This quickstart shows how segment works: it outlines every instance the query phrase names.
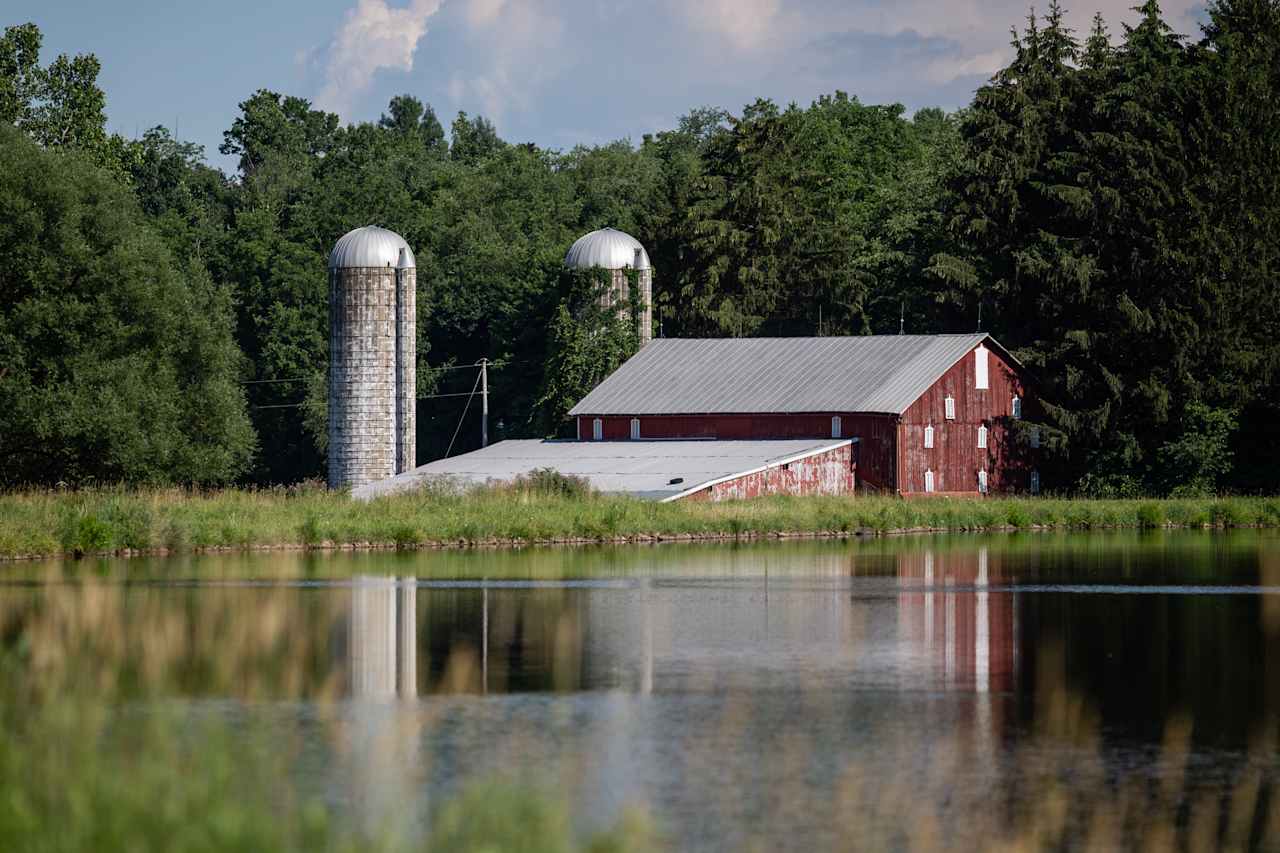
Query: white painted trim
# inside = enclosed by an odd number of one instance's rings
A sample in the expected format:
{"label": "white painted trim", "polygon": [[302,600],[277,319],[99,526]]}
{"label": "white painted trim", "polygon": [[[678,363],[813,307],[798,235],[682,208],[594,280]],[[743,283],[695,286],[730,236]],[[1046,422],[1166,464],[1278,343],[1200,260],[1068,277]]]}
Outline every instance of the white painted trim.
{"label": "white painted trim", "polygon": [[785,465],[845,446],[852,446],[855,440],[845,439],[832,442],[828,444],[768,462],[764,465],[744,471],[734,473],[700,483],[674,495],[662,499],[659,503],[671,502],[722,483]]}

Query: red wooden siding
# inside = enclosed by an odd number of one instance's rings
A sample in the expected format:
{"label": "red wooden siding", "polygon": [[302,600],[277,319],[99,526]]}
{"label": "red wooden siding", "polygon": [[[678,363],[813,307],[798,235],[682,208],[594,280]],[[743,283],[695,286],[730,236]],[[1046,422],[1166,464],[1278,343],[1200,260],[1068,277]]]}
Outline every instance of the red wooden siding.
{"label": "red wooden siding", "polygon": [[[1030,478],[1030,454],[1018,443],[1011,412],[1013,396],[1025,399],[1026,389],[1013,367],[994,350],[988,350],[989,390],[976,389],[975,357],[972,351],[950,369],[904,413],[899,428],[898,468],[901,478],[900,491],[904,494],[924,494],[926,469],[934,472],[935,492],[943,494],[973,494],[978,492],[978,470],[988,470],[989,491],[1027,491]],[[945,419],[945,400],[949,395],[955,399],[955,420]],[[978,448],[978,429],[982,424],[988,427],[987,449]],[[930,425],[934,426],[934,448],[925,449],[924,430]]]}
{"label": "red wooden siding", "polygon": [[[895,489],[895,450],[896,432],[895,417],[887,415],[832,412],[794,415],[776,414],[741,414],[719,415],[639,416],[642,439],[677,439],[760,440],[764,439],[831,438],[831,417],[841,416],[841,438],[859,438],[856,460],[859,481],[877,489]],[[602,416],[603,440],[629,440],[631,433],[631,416]],[[585,440],[591,440],[594,416],[579,416],[578,435]]]}
{"label": "red wooden siding", "polygon": [[[900,416],[849,412],[786,414],[700,414],[639,416],[641,436],[646,439],[691,439],[746,440],[832,437],[831,417],[841,417],[841,437],[858,439],[853,458],[860,483],[872,488],[913,496],[925,494],[925,471],[933,471],[935,494],[977,495],[979,470],[987,470],[990,492],[1026,492],[1030,486],[1030,475],[1037,453],[1023,444],[1011,413],[1014,396],[1023,400],[1023,417],[1032,416],[1034,409],[1026,400],[1026,386],[1014,367],[994,349],[988,349],[988,389],[976,389],[975,351],[969,351]],[[631,436],[631,416],[601,416],[603,440],[628,440]],[[592,440],[594,416],[584,415],[578,417],[578,435],[584,440]],[[931,424],[934,429],[934,448],[924,448],[924,430]],[[945,418],[945,398],[955,399],[955,419]],[[987,448],[978,448],[978,428],[987,426]]]}
{"label": "red wooden siding", "polygon": [[716,501],[745,499],[776,494],[799,495],[833,495],[852,494],[856,485],[850,444],[812,455],[781,466],[777,466],[716,484],[683,499],[688,500]]}

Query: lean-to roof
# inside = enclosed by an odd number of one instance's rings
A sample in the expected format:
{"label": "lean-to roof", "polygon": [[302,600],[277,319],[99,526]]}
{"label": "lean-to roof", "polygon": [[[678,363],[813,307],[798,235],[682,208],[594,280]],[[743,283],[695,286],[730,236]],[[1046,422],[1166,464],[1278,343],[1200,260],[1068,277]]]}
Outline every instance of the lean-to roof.
{"label": "lean-to roof", "polygon": [[709,486],[850,444],[848,439],[804,440],[709,441],[705,440],[643,440],[604,442],[541,440],[507,440],[473,452],[432,462],[391,478],[356,488],[352,495],[361,500],[413,490],[441,479],[464,487],[508,482],[539,469],[554,469],[562,474],[583,477],[598,492],[627,494],[646,500],[673,500]]}

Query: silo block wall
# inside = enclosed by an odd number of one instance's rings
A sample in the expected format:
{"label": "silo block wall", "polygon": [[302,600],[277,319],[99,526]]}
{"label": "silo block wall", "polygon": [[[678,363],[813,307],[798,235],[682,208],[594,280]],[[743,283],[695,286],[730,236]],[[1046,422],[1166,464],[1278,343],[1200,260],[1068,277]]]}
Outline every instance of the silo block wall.
{"label": "silo block wall", "polygon": [[355,487],[396,474],[397,370],[397,277],[395,269],[389,268],[343,268],[330,271],[330,356],[328,449],[329,464],[328,481],[331,488]]}
{"label": "silo block wall", "polygon": [[395,474],[404,473],[416,468],[416,270],[411,267],[397,270],[396,315],[396,378],[395,443],[396,447]]}

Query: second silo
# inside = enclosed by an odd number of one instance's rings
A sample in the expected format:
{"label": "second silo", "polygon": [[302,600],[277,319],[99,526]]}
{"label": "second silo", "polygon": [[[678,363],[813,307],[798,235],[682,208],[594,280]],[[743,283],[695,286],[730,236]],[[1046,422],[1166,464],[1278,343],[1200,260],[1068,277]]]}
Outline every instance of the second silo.
{"label": "second silo", "polygon": [[330,365],[328,413],[328,481],[331,488],[355,487],[408,471],[415,467],[416,392],[416,263],[412,250],[400,235],[373,225],[350,231],[337,242],[329,257]]}
{"label": "second silo", "polygon": [[[578,239],[569,250],[565,259],[565,266],[570,269],[585,270],[599,267],[611,273],[610,287],[606,298],[611,302],[634,298],[637,303],[639,344],[643,346],[652,339],[652,290],[653,272],[647,252],[639,241],[625,232],[609,227],[589,233]],[[629,270],[633,269],[639,293],[631,294]]]}

